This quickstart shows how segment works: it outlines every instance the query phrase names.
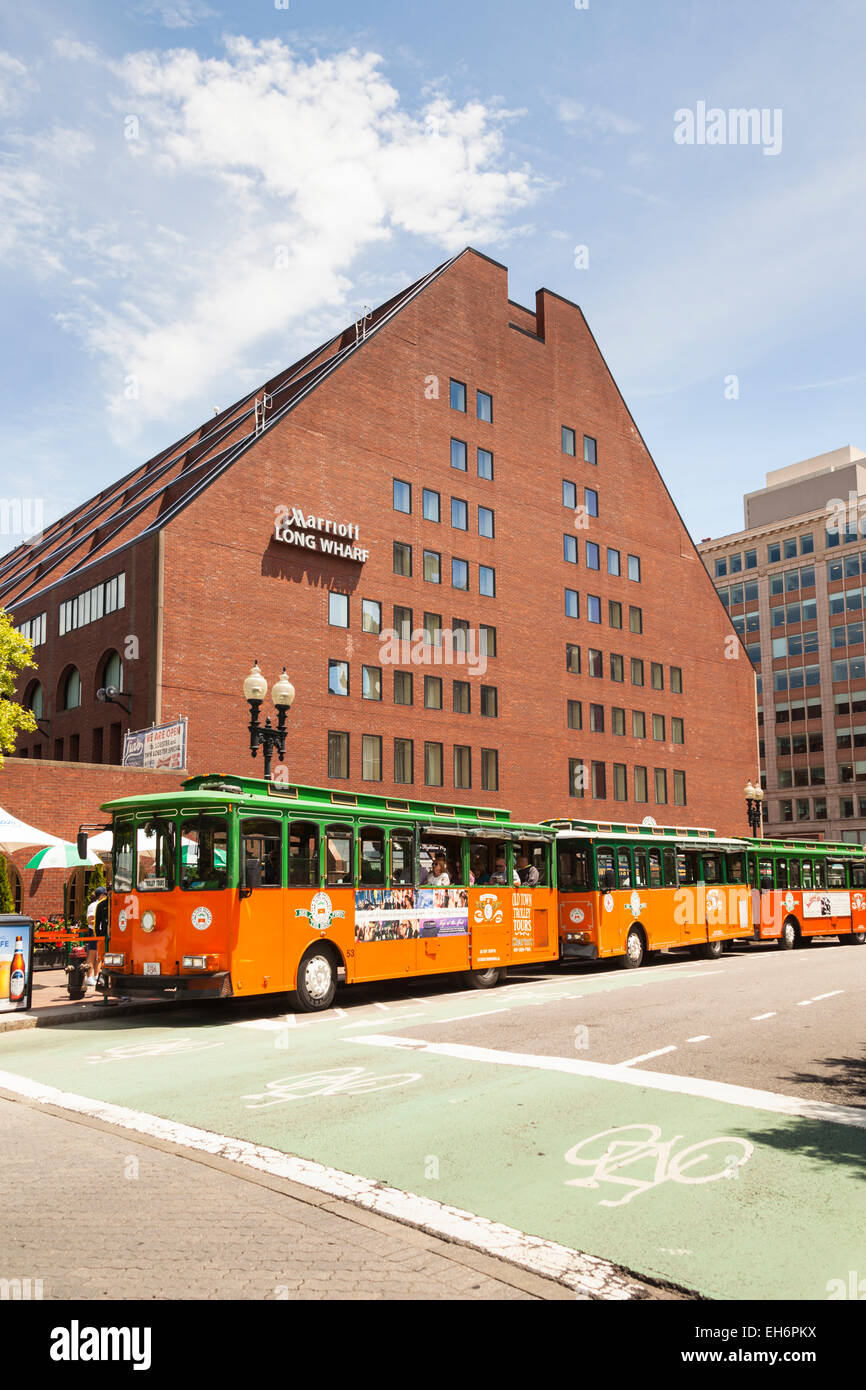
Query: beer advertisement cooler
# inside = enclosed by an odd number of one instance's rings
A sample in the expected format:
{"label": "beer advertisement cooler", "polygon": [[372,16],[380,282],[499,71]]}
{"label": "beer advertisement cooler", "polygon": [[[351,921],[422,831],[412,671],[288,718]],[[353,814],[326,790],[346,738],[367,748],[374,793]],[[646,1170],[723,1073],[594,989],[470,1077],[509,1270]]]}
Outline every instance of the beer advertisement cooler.
{"label": "beer advertisement cooler", "polygon": [[34,923],[30,918],[14,914],[0,914],[0,1015],[18,1010],[25,1011],[30,1008],[31,999],[33,967]]}

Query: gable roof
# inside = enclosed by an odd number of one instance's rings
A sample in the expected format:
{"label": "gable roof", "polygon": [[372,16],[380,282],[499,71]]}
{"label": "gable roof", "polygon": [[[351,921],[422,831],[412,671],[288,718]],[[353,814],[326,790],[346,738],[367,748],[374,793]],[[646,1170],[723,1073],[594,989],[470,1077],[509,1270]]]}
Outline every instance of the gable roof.
{"label": "gable roof", "polygon": [[468,247],[372,311],[362,326],[354,323],[178,441],[47,527],[35,541],[22,543],[0,559],[0,606],[9,608],[34,599],[52,587],[165,527],[171,519],[254,445],[262,432],[285,416],[440,275],[472,249]]}

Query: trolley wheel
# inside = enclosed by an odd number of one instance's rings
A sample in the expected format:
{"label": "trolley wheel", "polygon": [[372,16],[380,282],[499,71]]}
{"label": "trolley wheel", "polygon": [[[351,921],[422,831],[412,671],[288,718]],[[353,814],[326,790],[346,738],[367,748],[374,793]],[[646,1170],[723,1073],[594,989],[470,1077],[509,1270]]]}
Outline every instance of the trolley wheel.
{"label": "trolley wheel", "polygon": [[854,944],[861,945],[866,944],[866,931],[858,931],[852,933],[850,937],[843,938],[847,944]]}
{"label": "trolley wheel", "polygon": [[298,967],[297,988],[289,994],[290,1004],[297,1012],[313,1012],[326,1010],[332,1006],[337,986],[337,968],[333,954],[327,947],[317,944],[308,948],[302,957]]}
{"label": "trolley wheel", "polygon": [[483,989],[493,988],[498,985],[504,976],[505,972],[503,968],[488,968],[490,969],[464,972],[462,976],[462,983],[466,988]]}
{"label": "trolley wheel", "polygon": [[620,967],[626,969],[637,969],[643,964],[646,954],[646,948],[643,933],[633,926],[629,931],[627,936],[625,953],[617,959]]}
{"label": "trolley wheel", "polygon": [[693,947],[693,954],[697,957],[702,959],[715,960],[720,959],[723,951],[723,944],[721,940],[708,941],[697,946]]}
{"label": "trolley wheel", "polygon": [[796,948],[800,942],[800,928],[795,918],[788,917],[783,924],[781,935],[779,941],[780,947],[785,950],[790,950]]}

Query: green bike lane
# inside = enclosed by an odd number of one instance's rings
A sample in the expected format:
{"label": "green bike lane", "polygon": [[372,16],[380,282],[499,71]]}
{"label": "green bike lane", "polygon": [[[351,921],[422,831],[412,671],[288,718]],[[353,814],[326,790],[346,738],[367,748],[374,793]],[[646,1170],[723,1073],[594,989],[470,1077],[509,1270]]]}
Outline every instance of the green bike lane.
{"label": "green bike lane", "polygon": [[[351,1005],[323,1018],[210,1016],[206,1011],[36,1030],[0,1038],[0,1070],[73,1093],[268,1147],[398,1188],[613,1262],[641,1275],[665,1279],[713,1298],[824,1299],[828,1283],[864,1266],[866,1129],[654,1088],[633,1068],[626,1079],[587,1074],[563,1059],[515,1058],[477,1048],[449,1056],[448,1045],[461,1043],[461,1022],[492,1012],[554,1005],[577,1010],[587,994],[638,989],[653,976],[609,975],[514,986],[488,994],[409,998],[387,1006]],[[440,1039],[448,1023],[444,1051],[421,1050],[427,1027]],[[677,966],[669,976],[673,990],[688,981],[690,972]]]}

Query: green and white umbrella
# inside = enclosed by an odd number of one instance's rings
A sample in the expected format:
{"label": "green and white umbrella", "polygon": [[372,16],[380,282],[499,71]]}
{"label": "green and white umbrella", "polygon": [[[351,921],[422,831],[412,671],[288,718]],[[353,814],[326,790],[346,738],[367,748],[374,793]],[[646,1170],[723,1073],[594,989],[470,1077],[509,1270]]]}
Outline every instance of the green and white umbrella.
{"label": "green and white umbrella", "polygon": [[79,858],[76,844],[61,842],[42,849],[27,862],[26,868],[40,869],[71,868],[93,866],[99,866],[101,862],[97,854],[90,849],[86,859]]}
{"label": "green and white umbrella", "polygon": [[[198,861],[198,845],[193,842],[184,842],[182,846],[181,859],[183,865],[195,865]],[[216,848],[214,852],[213,861],[215,867],[225,867],[226,861],[226,855],[224,850]]]}

